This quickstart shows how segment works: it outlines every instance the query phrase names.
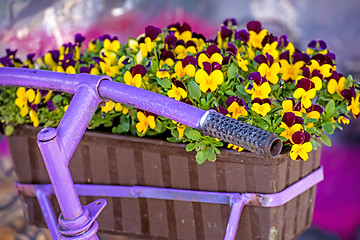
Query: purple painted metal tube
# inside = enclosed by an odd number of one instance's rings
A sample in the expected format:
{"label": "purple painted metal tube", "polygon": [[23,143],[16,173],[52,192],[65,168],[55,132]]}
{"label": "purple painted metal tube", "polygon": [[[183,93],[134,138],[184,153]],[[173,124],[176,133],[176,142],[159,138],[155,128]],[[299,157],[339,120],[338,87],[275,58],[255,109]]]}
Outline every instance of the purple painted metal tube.
{"label": "purple painted metal tube", "polygon": [[244,207],[249,201],[251,199],[243,198],[241,196],[234,200],[233,199],[233,203],[230,215],[225,234],[224,240],[231,240],[235,239],[238,227],[241,214]]}
{"label": "purple painted metal tube", "polygon": [[41,209],[46,223],[50,232],[52,238],[54,239],[58,239],[60,238],[60,234],[57,230],[57,222],[54,210],[52,204],[50,200],[51,194],[54,193],[47,188],[45,188],[39,187],[36,191],[36,195]]}
{"label": "purple painted metal tube", "polygon": [[[72,74],[66,74],[57,72],[53,72],[41,70],[28,69],[24,68],[17,68],[1,67],[0,70],[1,80],[0,84],[4,86],[21,86],[38,89],[50,89],[61,92],[66,92],[71,94],[75,93],[76,86],[82,81],[80,76],[85,74],[78,75]],[[95,78],[100,78],[97,76],[92,76]]]}
{"label": "purple painted metal tube", "polygon": [[82,207],[79,200],[78,196],[75,190],[74,185],[69,169],[67,165],[64,161],[65,155],[62,147],[61,141],[56,136],[56,129],[45,128],[38,135],[38,144],[48,173],[56,194],[60,208],[63,214],[66,219],[73,219],[81,215],[83,211]]}
{"label": "purple painted metal tube", "polygon": [[195,128],[198,128],[201,117],[204,115],[205,111],[192,106],[159,94],[130,86],[125,84],[114,82],[107,81],[103,81],[99,86],[99,92],[101,96],[106,99],[111,99],[115,101],[147,111],[151,112],[176,121],[188,126]]}
{"label": "purple painted metal tube", "polygon": [[[66,165],[68,165],[70,160],[86,129],[92,117],[98,106],[101,101],[100,97],[96,95],[97,91],[96,89],[92,89],[90,85],[81,83],[77,87],[76,92],[57,129],[57,134],[62,144],[63,150],[66,154],[67,159]],[[102,79],[100,79],[99,84]]]}

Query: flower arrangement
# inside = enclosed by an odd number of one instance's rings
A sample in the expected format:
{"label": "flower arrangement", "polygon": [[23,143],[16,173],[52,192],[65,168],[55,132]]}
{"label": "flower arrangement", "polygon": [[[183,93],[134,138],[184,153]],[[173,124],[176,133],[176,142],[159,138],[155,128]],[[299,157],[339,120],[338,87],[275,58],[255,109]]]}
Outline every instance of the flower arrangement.
{"label": "flower arrangement", "polygon": [[[350,76],[346,77],[337,71],[335,54],[329,52],[324,41],[316,40],[310,42],[305,52],[295,48],[285,35],[278,37],[271,34],[257,21],[248,22],[246,29],[238,30],[235,19],[227,19],[221,26],[215,39],[207,39],[201,34],[193,32],[188,24],[174,24],[162,29],[152,26],[147,26],[144,33],[136,39],[131,38],[125,43],[120,43],[116,37],[104,35],[90,41],[87,48],[82,45],[85,39],[80,33],[75,36],[75,42],[62,45],[58,50],[49,51],[43,56],[36,58],[34,54],[29,54],[24,61],[16,57],[16,51],[6,50],[6,56],[0,58],[0,66],[33,68],[74,74],[85,73],[110,76],[115,81],[156,92],[205,110],[213,109],[228,116],[261,128],[279,135],[292,160],[307,160],[309,151],[317,149],[321,142],[330,147],[331,143],[327,134],[332,134],[336,128],[342,130],[341,124],[348,124],[351,116],[358,118],[360,113],[359,94],[359,83]],[[107,100],[96,112],[88,127],[92,129],[109,130],[116,134],[130,134],[140,136],[156,136],[170,141],[187,143],[187,151],[196,150],[196,162],[201,163],[207,160],[214,161],[224,143],[211,137],[202,135],[196,130],[160,116]],[[0,88],[0,113],[2,122],[6,125],[6,134],[10,135],[17,124],[25,124],[54,126],[58,124],[71,100],[71,96],[63,93],[19,87],[20,88]],[[227,147],[239,151],[244,149],[227,143]]]}

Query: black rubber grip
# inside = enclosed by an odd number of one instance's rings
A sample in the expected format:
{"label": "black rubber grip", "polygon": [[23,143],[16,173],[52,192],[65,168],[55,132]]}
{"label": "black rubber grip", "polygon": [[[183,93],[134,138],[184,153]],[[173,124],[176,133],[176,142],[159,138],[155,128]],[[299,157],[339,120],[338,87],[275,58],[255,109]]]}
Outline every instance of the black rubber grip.
{"label": "black rubber grip", "polygon": [[202,134],[208,135],[219,139],[225,142],[233,144],[243,148],[251,152],[267,157],[273,157],[277,156],[281,152],[282,146],[282,142],[276,134],[267,131],[259,128],[234,119],[226,116],[213,110],[208,110],[204,115],[201,120],[199,129]]}

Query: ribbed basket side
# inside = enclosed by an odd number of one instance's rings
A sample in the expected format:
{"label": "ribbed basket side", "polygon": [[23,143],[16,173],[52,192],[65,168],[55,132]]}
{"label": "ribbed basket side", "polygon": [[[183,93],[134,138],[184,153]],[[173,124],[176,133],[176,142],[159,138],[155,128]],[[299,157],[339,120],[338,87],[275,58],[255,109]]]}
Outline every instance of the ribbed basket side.
{"label": "ribbed basket side", "polygon": [[[240,153],[227,150],[223,151],[215,163],[207,162],[201,165],[196,164],[194,154],[186,152],[184,145],[155,140],[96,133],[85,134],[70,163],[70,169],[75,183],[117,185],[137,185],[208,191],[274,193],[278,192],[297,181],[319,167],[320,151],[313,152],[308,161],[293,161],[283,155],[273,159],[261,158],[249,153]],[[179,239],[223,239],[231,208],[225,205],[215,204],[193,203],[169,200],[113,198],[106,198],[108,205],[100,215],[98,219],[101,231],[140,238]],[[247,239],[292,239],[307,229],[311,223],[316,187],[313,187],[283,206],[272,208],[265,208],[246,206],[242,214],[237,235],[238,238]],[[17,129],[14,135],[8,138],[18,180],[23,183],[50,183],[36,143],[36,134],[39,130],[27,127]],[[40,209],[35,199],[26,198],[29,221],[38,225],[44,224],[43,219],[39,217]],[[80,197],[81,201],[84,205],[97,199],[93,197]]]}

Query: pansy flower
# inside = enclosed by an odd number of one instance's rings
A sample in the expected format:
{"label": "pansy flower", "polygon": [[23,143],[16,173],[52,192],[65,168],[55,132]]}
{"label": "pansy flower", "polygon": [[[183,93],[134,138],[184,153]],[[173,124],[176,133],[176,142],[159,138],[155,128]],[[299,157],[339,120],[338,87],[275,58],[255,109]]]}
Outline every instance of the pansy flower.
{"label": "pansy flower", "polygon": [[205,52],[200,54],[198,57],[198,63],[201,68],[203,68],[203,63],[206,62],[212,63],[215,62],[219,63],[221,65],[223,60],[223,56],[221,55],[221,51],[216,44],[212,44],[207,47]]}
{"label": "pansy flower", "polygon": [[348,125],[350,123],[350,119],[344,115],[340,115],[337,120],[339,124],[343,124]]}
{"label": "pansy flower", "polygon": [[294,144],[291,149],[290,152],[290,156],[292,160],[300,160],[300,159],[305,161],[309,158],[308,154],[312,149],[312,145],[310,142],[310,135],[308,132],[298,131],[294,133],[292,137],[292,141]]}
{"label": "pansy flower", "polygon": [[19,87],[16,92],[16,95],[17,97],[14,104],[20,108],[20,115],[21,117],[25,117],[28,113],[29,109],[28,103],[32,103],[35,99],[35,92],[33,89],[29,89],[27,90],[23,87]]}
{"label": "pansy flower", "polygon": [[261,54],[255,57],[254,60],[256,62],[259,64],[258,71],[261,75],[262,77],[266,77],[267,80],[272,84],[277,84],[279,80],[278,73],[279,75],[280,70],[280,66],[278,62],[274,62],[274,58],[271,55],[267,54],[265,56]]}
{"label": "pansy flower", "polygon": [[35,53],[31,53],[33,54],[27,54],[26,59],[24,65],[24,67],[33,68],[34,68],[34,61]]}
{"label": "pansy flower", "polygon": [[86,73],[94,75],[98,75],[99,74],[99,70],[92,64],[90,62],[89,67],[83,66],[79,68],[79,73]]}
{"label": "pansy flower", "polygon": [[331,76],[325,79],[329,80],[328,81],[327,85],[327,89],[330,94],[334,94],[336,92],[339,96],[343,96],[341,94],[341,91],[345,89],[346,82],[346,78],[341,74],[335,71],[333,71]]}
{"label": "pansy flower", "polygon": [[156,45],[154,41],[162,31],[160,28],[149,25],[145,29],[145,37],[140,39],[139,42],[140,51],[141,53],[141,57],[144,58],[148,56],[148,55],[155,46]]}
{"label": "pansy flower", "polygon": [[308,45],[308,47],[306,51],[306,53],[310,55],[315,55],[313,54],[319,53],[325,55],[328,53],[327,47],[326,43],[322,40],[312,40]]}
{"label": "pansy flower", "polygon": [[315,54],[317,55],[312,56],[310,62],[306,64],[309,69],[310,73],[312,73],[315,69],[319,70],[323,77],[326,78],[330,76],[331,76],[333,70],[337,69],[336,68],[334,64],[332,59],[329,56],[320,54]]}
{"label": "pansy flower", "polygon": [[273,43],[266,43],[263,48],[262,50],[262,54],[266,55],[267,54],[271,55],[275,60],[278,60],[279,56],[279,51],[277,50],[278,46],[278,42],[276,41],[271,42]]}
{"label": "pansy flower", "polygon": [[107,52],[102,53],[102,58],[96,57],[94,57],[93,60],[100,66],[101,72],[109,76],[110,77],[114,77],[118,74],[120,74],[120,67],[117,61],[113,61],[117,59],[109,56],[111,56],[112,55],[107,55]]}
{"label": "pansy flower", "polygon": [[243,98],[240,99],[239,97],[235,96],[231,96],[226,100],[225,105],[228,107],[227,110],[231,115],[232,118],[237,119],[240,117],[244,117],[248,116],[248,107],[246,103]]}
{"label": "pansy flower", "polygon": [[145,134],[149,127],[154,130],[156,126],[155,117],[157,117],[153,114],[149,112],[143,111],[138,111],[137,114],[137,118],[139,121],[140,122],[136,123],[136,128],[139,133],[144,134]]}
{"label": "pansy flower", "polygon": [[174,53],[172,51],[168,50],[165,50],[161,53],[160,58],[160,62],[159,66],[161,69],[164,64],[165,64],[171,67],[174,65],[175,57]]}
{"label": "pansy flower", "polygon": [[303,78],[299,80],[296,85],[297,89],[294,91],[293,95],[295,99],[301,99],[301,103],[304,108],[307,109],[312,105],[312,100],[316,95],[316,93],[315,84],[312,82],[307,78]]}
{"label": "pansy flower", "polygon": [[290,141],[292,141],[292,137],[295,132],[303,130],[303,125],[302,127],[303,122],[304,122],[302,118],[297,116],[292,112],[287,112],[283,114],[282,121],[279,126],[279,127],[284,129],[284,131],[279,135]]}
{"label": "pansy flower", "polygon": [[251,94],[251,99],[259,98],[262,99],[268,98],[270,93],[271,93],[271,88],[269,83],[264,76],[262,78],[259,72],[254,72],[249,74],[248,79],[250,80],[248,84],[245,87],[245,91],[250,94]]}
{"label": "pansy flower", "polygon": [[203,65],[203,69],[199,69],[196,73],[195,76],[195,80],[199,85],[201,91],[205,93],[209,91],[212,92],[216,90],[217,86],[223,83],[224,77],[224,76],[221,70],[221,65],[216,62],[212,64],[208,63],[209,62],[204,62]]}
{"label": "pansy flower", "polygon": [[124,76],[124,80],[125,84],[133,86],[140,88],[142,83],[142,77],[144,77],[146,75],[147,71],[144,66],[139,64],[130,68],[130,70],[125,72]]}
{"label": "pansy flower", "polygon": [[302,116],[302,112],[301,103],[300,101],[296,103],[294,98],[288,98],[282,102],[282,106],[283,112],[282,110],[282,115],[287,112],[293,112],[296,116],[300,117]]}
{"label": "pansy flower", "polygon": [[169,35],[166,36],[164,40],[165,46],[165,50],[167,50],[172,49],[176,47],[176,43],[178,40],[175,36],[174,32],[170,32]]}
{"label": "pansy flower", "polygon": [[232,149],[236,151],[240,152],[244,150],[243,148],[236,145],[232,144],[229,143],[227,146],[227,148]]}
{"label": "pansy flower", "polygon": [[194,57],[190,55],[188,56],[187,56],[183,59],[182,60],[177,62],[174,67],[174,72],[171,77],[175,77],[180,80],[182,77],[187,76],[194,77],[195,75],[195,71],[196,71],[195,67],[198,63],[197,59]]}
{"label": "pansy flower", "polygon": [[240,55],[238,47],[234,44],[230,42],[229,41],[228,46],[226,49],[226,53],[227,52],[233,56],[234,56],[236,60],[238,65],[242,70],[246,72],[248,71],[248,66],[247,68],[248,62],[248,60],[242,58]]}
{"label": "pansy flower", "polygon": [[178,100],[183,99],[187,97],[186,87],[185,87],[184,83],[174,78],[172,80],[172,85],[171,83],[172,88],[167,92],[167,95],[171,98],[175,98],[173,99],[180,101]]}
{"label": "pansy flower", "polygon": [[296,83],[297,85],[297,81],[303,78],[305,78],[310,79],[316,91],[320,91],[318,90],[322,89],[322,82],[323,76],[318,69],[314,69],[311,73],[308,67],[304,67],[303,70],[302,75],[298,76],[297,80],[296,78]]}
{"label": "pansy flower", "polygon": [[286,81],[291,80],[296,80],[301,73],[302,75],[302,70],[305,65],[307,61],[307,60],[306,56],[302,53],[296,52],[294,52],[291,59],[290,58],[290,51],[286,51],[279,55],[280,71],[281,75],[282,73],[282,79]]}
{"label": "pansy flower", "polygon": [[181,41],[177,41],[176,46],[174,50],[174,52],[176,56],[178,59],[182,59],[189,55],[190,54],[196,54],[196,44],[192,41],[190,40],[185,43],[183,40],[179,40]]}
{"label": "pansy flower", "polygon": [[266,29],[262,29],[261,23],[257,21],[251,21],[247,23],[247,28],[249,32],[249,39],[248,44],[254,48],[262,49],[263,48],[262,43],[263,40],[267,34],[267,30]]}
{"label": "pansy flower", "polygon": [[186,43],[190,40],[192,39],[192,34],[190,25],[188,23],[184,22],[181,26],[179,23],[173,24],[168,26],[168,29],[174,33],[174,35],[177,39],[178,40],[183,40],[185,44]]}
{"label": "pansy flower", "polygon": [[349,112],[352,112],[354,118],[358,118],[360,114],[360,101],[359,103],[360,94],[356,94],[355,89],[352,87],[349,88],[351,89],[346,89],[341,91],[342,96],[349,101],[347,108],[348,113]]}
{"label": "pansy flower", "polygon": [[233,30],[224,25],[222,26],[221,27],[219,32],[218,30],[218,34],[216,39],[217,45],[220,48],[225,48],[226,46],[226,42],[222,42],[232,37],[233,33]]}
{"label": "pansy flower", "polygon": [[45,54],[44,59],[45,64],[49,65],[51,67],[52,71],[56,71],[57,66],[59,61],[60,53],[58,50],[52,50],[50,51],[49,51]]}
{"label": "pansy flower", "polygon": [[66,54],[62,60],[60,60],[60,65],[56,67],[58,68],[56,70],[59,72],[67,73],[72,74],[76,74],[76,72],[75,68],[76,62],[73,58],[73,53],[71,52],[67,54]]}
{"label": "pansy flower", "polygon": [[251,105],[251,110],[257,113],[261,116],[263,117],[268,113],[271,111],[271,103],[270,99],[267,98],[263,99],[258,98],[254,98],[251,102],[252,106]]}
{"label": "pansy flower", "polygon": [[[311,108],[306,109],[306,118],[310,118],[319,120],[321,115],[324,110],[323,109],[320,105],[314,104],[309,107]],[[308,128],[313,127],[313,123],[308,123],[306,127]]]}

